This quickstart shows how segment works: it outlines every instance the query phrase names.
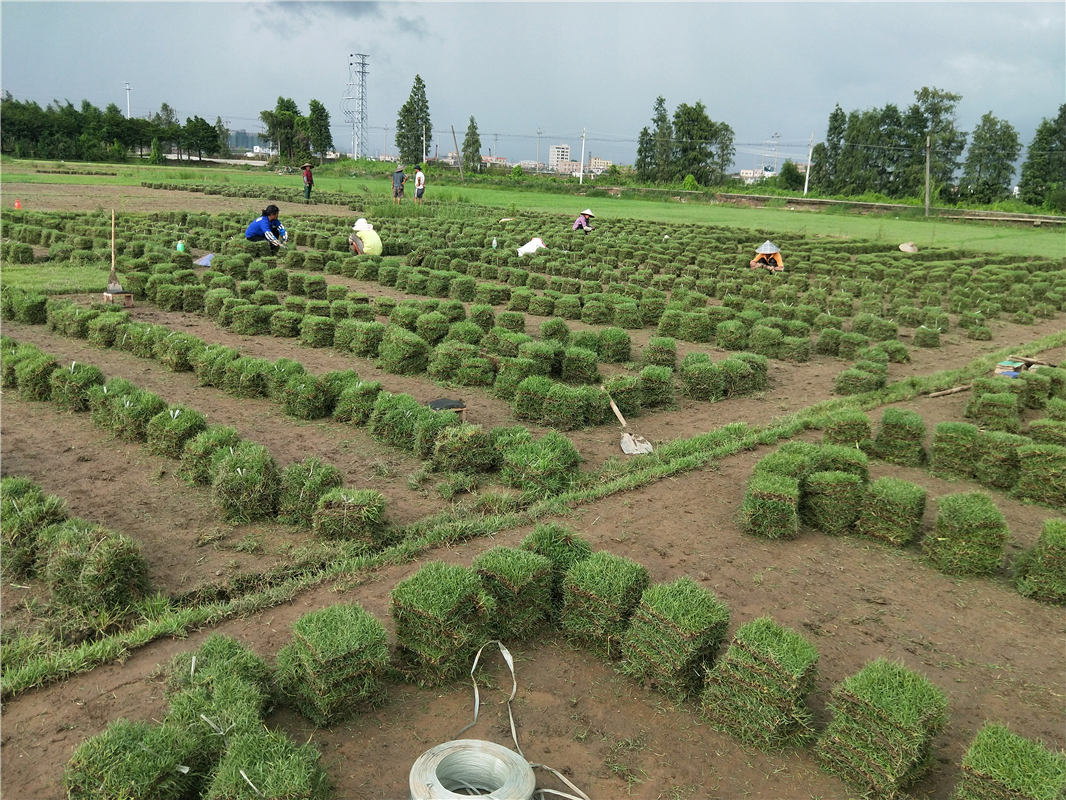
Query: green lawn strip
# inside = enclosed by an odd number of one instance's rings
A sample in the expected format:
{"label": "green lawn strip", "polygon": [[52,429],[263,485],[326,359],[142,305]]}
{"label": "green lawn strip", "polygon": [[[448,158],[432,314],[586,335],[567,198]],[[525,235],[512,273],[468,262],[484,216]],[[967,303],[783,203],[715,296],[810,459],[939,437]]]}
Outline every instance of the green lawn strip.
{"label": "green lawn strip", "polygon": [[552,514],[567,513],[572,504],[584,504],[701,467],[744,450],[794,436],[804,429],[825,427],[830,412],[850,407],[868,410],[963,383],[986,373],[1008,354],[1032,355],[1066,344],[1066,331],[981,357],[960,368],[920,378],[908,378],[877,392],[826,400],[760,427],[735,422],[717,430],[662,445],[656,452],[608,467],[618,474],[604,483],[595,483],[595,474],[586,476],[577,488],[534,503],[521,512],[473,517],[456,508],[416,521],[401,531],[404,541],[375,555],[349,557],[326,563],[322,570],[281,582],[269,588],[226,601],[188,608],[170,610],[136,628],[73,648],[38,656],[2,676],[0,694],[6,700],[21,692],[91,670],[95,665],[127,655],[129,651],[162,636],[184,636],[196,628],[267,608],[329,579],[346,577],[369,569],[409,562],[438,544],[450,544],[520,526]]}
{"label": "green lawn strip", "polygon": [[15,288],[47,295],[79,293],[101,293],[107,288],[109,265],[102,262],[76,266],[69,263],[41,263],[20,265],[5,263],[0,274],[0,282],[6,288]]}

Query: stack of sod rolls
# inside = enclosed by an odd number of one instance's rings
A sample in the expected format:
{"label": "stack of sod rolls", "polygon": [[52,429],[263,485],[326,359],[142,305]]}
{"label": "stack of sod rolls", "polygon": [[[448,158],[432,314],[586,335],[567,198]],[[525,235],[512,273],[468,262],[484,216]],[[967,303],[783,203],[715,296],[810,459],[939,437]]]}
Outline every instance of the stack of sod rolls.
{"label": "stack of sod rolls", "polygon": [[910,410],[893,408],[886,408],[883,413],[880,428],[874,443],[874,454],[883,460],[904,466],[918,467],[925,462],[926,456],[923,445],[925,434],[925,422],[918,413]]}
{"label": "stack of sod rolls", "polygon": [[802,497],[801,514],[806,524],[829,535],[842,535],[850,533],[859,515],[866,492],[866,485],[861,476],[841,471],[823,471],[808,475]]}
{"label": "stack of sod rolls", "polygon": [[310,456],[302,461],[291,465],[282,472],[278,514],[278,518],[281,523],[310,528],[316,507],[321,497],[329,491],[343,486],[343,476],[336,467],[326,464],[316,457]]}
{"label": "stack of sod rolls", "polygon": [[795,537],[799,530],[798,510],[800,499],[800,483],[796,479],[769,471],[756,471],[748,481],[746,493],[740,510],[742,529],[749,534],[774,539],[790,539]]}
{"label": "stack of sod rolls", "polygon": [[553,620],[557,621],[563,607],[563,582],[567,572],[573,564],[592,555],[592,549],[588,541],[572,530],[556,523],[542,523],[535,526],[533,531],[524,538],[520,548],[547,557],[552,565],[551,594],[551,615]]}
{"label": "stack of sod rolls", "polygon": [[386,498],[379,492],[371,489],[358,490],[337,488],[328,491],[319,498],[312,517],[311,526],[316,534],[328,539],[340,539],[350,541],[366,550],[376,550],[388,543],[390,534],[385,521]]}
{"label": "stack of sod rolls", "polygon": [[831,444],[855,447],[868,453],[872,444],[871,433],[871,423],[868,416],[859,410],[845,409],[830,415],[830,422],[826,425],[823,435],[823,444]]}
{"label": "stack of sod rolls", "polygon": [[1026,437],[999,431],[982,431],[979,435],[977,445],[977,456],[974,466],[974,476],[980,484],[994,488],[1007,489],[1013,488],[1017,482],[1020,474],[1020,461],[1018,455],[1019,448],[1033,442]]}
{"label": "stack of sod rolls", "polygon": [[282,733],[261,727],[257,730],[236,736],[229,745],[203,797],[207,800],[250,800],[254,798],[299,798],[303,800],[327,800],[333,796],[328,775],[321,764],[321,753],[311,744],[298,745]]}
{"label": "stack of sod rolls", "polygon": [[897,546],[904,546],[916,540],[920,533],[927,497],[926,489],[904,480],[885,476],[873,482],[868,488],[862,502],[855,527],[858,534],[884,541]]}
{"label": "stack of sod rolls", "polygon": [[823,768],[841,778],[858,792],[877,797],[895,797],[927,771],[933,760],[931,743],[946,721],[947,698],[944,692],[922,676],[900,665],[877,659],[833,688],[829,705],[834,715],[816,746],[816,755]]}
{"label": "stack of sod rolls", "polygon": [[931,448],[931,472],[940,477],[957,477],[968,478],[973,476],[977,452],[977,445],[980,433],[978,427],[967,423],[951,422],[942,422],[935,425]]}
{"label": "stack of sod rolls", "polygon": [[468,670],[475,651],[490,637],[490,622],[495,613],[495,601],[484,589],[476,572],[469,568],[437,562],[428,562],[413,575],[397,584],[390,593],[392,618],[395,625],[401,669],[409,679],[421,686],[436,686],[457,678]]}
{"label": "stack of sod rolls", "polygon": [[1018,433],[1020,429],[1019,403],[1017,394],[1008,392],[980,395],[972,406],[967,406],[968,416],[972,417],[981,429]]}
{"label": "stack of sod rolls", "polygon": [[938,501],[938,511],[934,527],[923,541],[923,550],[937,569],[948,574],[961,575],[991,574],[998,569],[1003,559],[1006,542],[1009,536],[1006,520],[989,495],[983,492],[964,492],[942,496]]}
{"label": "stack of sod rolls", "polygon": [[501,476],[504,482],[509,486],[522,489],[534,496],[550,496],[565,491],[576,477],[581,457],[573,443],[566,437],[554,431],[550,431],[540,439],[527,442],[509,448],[502,453],[503,462]]}
{"label": "stack of sod rolls", "polygon": [[1051,750],[1040,742],[1019,736],[1001,724],[987,723],[978,733],[962,760],[962,775],[952,800],[1058,800],[1066,795],[1066,755]]}
{"label": "stack of sod rolls", "polygon": [[26,578],[33,569],[38,556],[39,535],[43,529],[67,519],[64,499],[54,495],[46,495],[40,487],[30,479],[12,476],[0,479],[0,567],[5,578]]}
{"label": "stack of sod rolls", "polygon": [[345,719],[361,709],[379,704],[386,698],[384,675],[389,663],[388,641],[384,625],[357,604],[337,604],[305,615],[292,625],[293,640],[277,654],[277,679],[282,691],[306,717],[321,728]]}
{"label": "stack of sod rolls", "polygon": [[1014,562],[1014,579],[1016,588],[1024,596],[1031,597],[1044,602],[1066,605],[1066,520],[1052,518],[1045,521],[1040,537],[1034,546],[1020,555]]}
{"label": "stack of sod rolls", "polygon": [[776,623],[770,617],[763,617],[741,626],[737,631],[726,653],[707,675],[702,702],[702,713],[716,729],[727,732],[746,744],[772,749],[803,741],[813,733],[812,716],[806,701],[814,686],[819,655],[816,649],[801,635]]}
{"label": "stack of sod rolls", "polygon": [[281,477],[275,460],[263,446],[247,441],[242,441],[234,447],[222,450],[217,462],[212,463],[213,478],[212,499],[226,521],[237,524],[241,524],[274,516],[281,487]]}
{"label": "stack of sod rolls", "polygon": [[698,692],[703,683],[706,669],[710,666],[725,634],[729,619],[729,609],[712,593],[698,586],[691,578],[683,577],[669,583],[650,586],[643,593],[622,643],[623,658],[619,668],[624,674],[642,681],[646,680],[663,693],[680,700]]}
{"label": "stack of sod rolls", "polygon": [[196,761],[208,768],[200,771],[205,774],[217,764],[232,739],[240,734],[254,732],[261,728],[263,718],[272,705],[271,694],[271,671],[266,662],[233,637],[213,633],[196,651],[179,653],[169,661],[164,670],[164,692],[171,703],[163,725],[179,727],[189,732],[196,740]]}
{"label": "stack of sod rolls", "polygon": [[519,641],[529,638],[546,626],[551,616],[552,562],[545,556],[526,550],[497,546],[479,555],[474,560],[472,566],[479,576],[483,587],[495,599],[496,611],[491,627],[491,634],[500,640]]}
{"label": "stack of sod rolls", "polygon": [[564,602],[561,614],[561,628],[577,642],[590,647],[608,660],[621,654],[623,638],[631,617],[649,581],[647,568],[631,560],[601,550],[570,566],[563,583]]}
{"label": "stack of sod rolls", "polygon": [[1020,475],[1014,490],[1016,496],[1054,507],[1066,508],[1066,447],[1047,444],[1031,444],[1018,448],[1019,467]]}

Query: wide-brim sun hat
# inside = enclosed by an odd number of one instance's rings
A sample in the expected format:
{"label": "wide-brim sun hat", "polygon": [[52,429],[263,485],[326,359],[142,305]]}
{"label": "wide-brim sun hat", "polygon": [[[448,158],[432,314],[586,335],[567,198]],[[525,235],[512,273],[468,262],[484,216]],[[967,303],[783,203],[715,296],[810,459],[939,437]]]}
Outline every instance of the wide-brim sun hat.
{"label": "wide-brim sun hat", "polygon": [[361,231],[372,230],[373,228],[372,224],[368,222],[365,218],[359,218],[353,226],[353,230],[357,231]]}
{"label": "wide-brim sun hat", "polygon": [[309,163],[305,163],[301,165],[301,168],[312,168],[313,165]]}
{"label": "wide-brim sun hat", "polygon": [[584,216],[591,217],[595,217],[595,216],[590,209],[586,209],[580,213]]}
{"label": "wide-brim sun hat", "polygon": [[768,239],[764,244],[757,248],[756,253],[763,254],[768,254],[779,253],[780,249],[770,241]]}
{"label": "wide-brim sun hat", "polygon": [[398,164],[395,170],[393,171],[398,172],[403,171],[403,166],[399,164]]}

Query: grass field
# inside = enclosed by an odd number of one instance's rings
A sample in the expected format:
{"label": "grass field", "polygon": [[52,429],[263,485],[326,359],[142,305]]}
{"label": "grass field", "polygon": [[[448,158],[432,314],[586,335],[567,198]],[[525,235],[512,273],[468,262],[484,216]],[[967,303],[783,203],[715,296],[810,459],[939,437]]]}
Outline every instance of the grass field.
{"label": "grass field", "polygon": [[[474,204],[509,210],[528,210],[574,215],[588,205],[598,214],[599,235],[609,242],[611,218],[637,218],[670,225],[685,224],[719,225],[763,231],[769,239],[775,231],[806,234],[813,237],[859,238],[896,243],[912,241],[920,248],[942,247],[979,252],[1018,254],[1055,258],[1066,256],[1066,226],[1051,228],[925,218],[921,209],[903,210],[899,216],[883,214],[870,215],[832,210],[791,210],[787,207],[746,208],[728,204],[624,199],[608,195],[592,197],[489,186],[435,186],[431,174],[427,190],[427,212],[441,204]],[[257,168],[201,168],[190,166],[167,166],[163,167],[18,161],[4,158],[0,175],[0,188],[15,183],[30,183],[137,186],[143,181],[155,182],[277,186],[298,185],[299,174],[283,175]],[[332,176],[328,166],[315,179],[319,191],[361,193],[367,190],[387,203],[391,187],[388,176]],[[35,170],[65,169],[117,173],[112,175],[52,174]],[[602,192],[587,183],[588,191]]]}

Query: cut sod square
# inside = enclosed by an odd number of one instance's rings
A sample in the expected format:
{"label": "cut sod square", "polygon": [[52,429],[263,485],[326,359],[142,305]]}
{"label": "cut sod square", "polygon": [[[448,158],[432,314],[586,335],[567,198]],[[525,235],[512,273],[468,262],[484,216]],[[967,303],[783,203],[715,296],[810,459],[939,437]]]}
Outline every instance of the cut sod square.
{"label": "cut sod square", "polygon": [[946,714],[947,698],[944,692],[923,676],[900,665],[879,658],[833,688],[829,705],[834,716],[816,745],[816,755],[823,768],[841,778],[856,791],[878,797],[896,797],[927,771],[933,764],[932,742],[947,720]]}
{"label": "cut sod square", "polygon": [[498,546],[478,555],[471,565],[478,574],[485,589],[495,600],[496,608],[490,631],[494,637],[507,641],[520,641],[530,638],[546,625],[551,618],[553,565],[549,558],[527,550]]}
{"label": "cut sod square", "polygon": [[862,501],[855,527],[856,533],[884,541],[897,546],[904,546],[916,540],[920,534],[927,498],[927,490],[915,484],[901,479],[885,476],[870,484]]}
{"label": "cut sod square", "polygon": [[623,638],[620,672],[640,681],[647,681],[658,690],[674,698],[682,699],[697,693],[702,687],[706,670],[712,663],[727,629],[730,611],[713,593],[699,586],[687,576],[668,583],[655,584],[645,589]]}
{"label": "cut sod square", "polygon": [[1045,602],[1066,606],[1066,520],[1052,518],[1045,520],[1040,537],[1034,546],[1020,554],[1014,563],[1014,583],[1020,594]]}
{"label": "cut sod square", "polygon": [[862,502],[866,494],[866,484],[860,476],[840,471],[813,472],[806,480],[801,505],[801,514],[805,523],[822,532],[831,535],[842,535],[851,533],[860,512]]}
{"label": "cut sod square", "polygon": [[727,732],[746,744],[770,750],[805,741],[813,732],[812,716],[807,704],[807,697],[814,688],[819,653],[803,636],[776,623],[767,616],[745,624],[738,629],[727,652],[707,674],[701,702],[702,714],[715,729]]}
{"label": "cut sod square", "polygon": [[539,523],[521,542],[521,548],[548,558],[552,565],[552,588],[551,592],[552,618],[556,620],[561,612],[563,602],[563,581],[568,570],[573,564],[590,556],[593,551],[588,541],[572,530],[556,523]]}
{"label": "cut sod square", "polygon": [[961,761],[962,773],[951,800],[1056,800],[1066,796],[1066,755],[1050,748],[1041,742],[1015,734],[1002,724],[987,722],[977,734]]}
{"label": "cut sod square", "polygon": [[641,596],[649,581],[648,571],[645,567],[629,559],[600,550],[571,566],[564,579],[563,587],[564,603],[561,615],[561,624],[564,631],[577,642],[588,646],[606,658],[611,659],[620,655],[623,636]]}
{"label": "cut sod square", "polygon": [[1003,559],[1009,532],[1005,518],[990,496],[983,492],[965,492],[941,496],[937,501],[938,510],[934,527],[923,541],[923,550],[939,571],[954,575],[969,575],[990,574],[998,569]]}
{"label": "cut sod square", "polygon": [[390,609],[399,645],[400,669],[413,681],[422,686],[435,686],[457,678],[468,671],[474,653],[490,636],[490,623],[495,611],[495,601],[483,587],[477,573],[470,568],[435,561],[425,563],[415,574],[397,584],[390,593]]}
{"label": "cut sod square", "polygon": [[770,472],[755,472],[748,482],[745,497],[740,510],[741,526],[745,533],[772,539],[790,539],[795,537],[799,530],[798,508],[800,499],[800,484],[796,479]]}

